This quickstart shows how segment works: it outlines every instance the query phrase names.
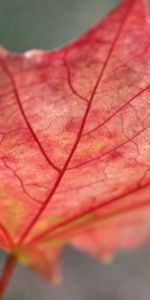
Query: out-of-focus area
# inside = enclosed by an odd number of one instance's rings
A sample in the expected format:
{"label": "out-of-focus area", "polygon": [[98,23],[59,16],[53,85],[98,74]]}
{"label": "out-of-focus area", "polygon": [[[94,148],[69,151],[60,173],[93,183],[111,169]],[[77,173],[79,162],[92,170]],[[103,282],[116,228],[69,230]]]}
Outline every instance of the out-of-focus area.
{"label": "out-of-focus area", "polygon": [[24,51],[30,48],[40,48],[49,49],[57,47],[75,37],[86,29],[94,22],[105,14],[118,0],[54,0],[4,0],[0,0],[0,44],[4,44],[6,48],[17,51]]}
{"label": "out-of-focus area", "polygon": [[[5,298],[7,300],[89,300],[150,300],[150,286],[149,282],[150,274],[150,254],[149,247],[132,252],[118,253],[112,263],[106,266],[91,258],[68,247],[63,250],[61,261],[62,283],[57,287],[50,287],[49,284],[40,279],[37,275],[18,265],[15,271]],[[33,48],[37,48],[52,49],[61,45],[83,32],[92,24],[106,13],[118,0],[34,0],[0,0],[0,43],[5,47],[14,51],[23,51]],[[1,267],[5,256],[5,255],[1,251],[0,262]]]}

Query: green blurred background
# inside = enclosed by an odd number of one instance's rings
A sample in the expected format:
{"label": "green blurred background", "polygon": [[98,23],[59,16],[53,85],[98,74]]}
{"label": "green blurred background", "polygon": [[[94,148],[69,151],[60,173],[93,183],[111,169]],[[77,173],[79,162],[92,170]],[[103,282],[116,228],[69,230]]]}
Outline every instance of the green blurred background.
{"label": "green blurred background", "polygon": [[[150,286],[149,282],[150,274],[150,252],[148,248],[129,253],[119,253],[116,257],[111,265],[105,266],[90,258],[66,246],[62,254],[61,266],[62,272],[62,284],[56,288],[50,286],[36,275],[20,266],[17,266],[6,295],[5,299],[10,300],[150,300]],[[28,49],[35,48],[52,49],[65,43],[80,34],[84,31],[99,18],[105,14],[118,0],[20,0],[0,0],[0,43],[7,48],[14,51],[24,51]],[[4,253],[1,252],[0,263],[1,268],[5,256]]]}
{"label": "green blurred background", "polygon": [[50,49],[58,46],[68,41],[82,32],[97,19],[106,13],[118,0],[52,0],[0,0],[0,43],[13,50],[22,51],[31,48],[39,48]]}

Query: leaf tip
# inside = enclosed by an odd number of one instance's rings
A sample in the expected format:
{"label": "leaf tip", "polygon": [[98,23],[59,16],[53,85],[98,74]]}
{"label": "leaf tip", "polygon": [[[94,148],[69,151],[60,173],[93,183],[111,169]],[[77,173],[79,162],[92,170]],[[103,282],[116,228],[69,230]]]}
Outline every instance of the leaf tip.
{"label": "leaf tip", "polygon": [[33,60],[38,63],[40,63],[42,61],[43,57],[44,51],[35,49],[31,50],[29,50],[25,52],[23,53],[25,54],[23,54],[26,59],[29,60]]}
{"label": "leaf tip", "polygon": [[108,253],[106,254],[101,257],[102,262],[106,265],[108,265],[112,263],[114,259],[114,257],[113,253]]}
{"label": "leaf tip", "polygon": [[0,56],[2,57],[6,57],[8,55],[9,51],[1,45],[0,46]]}

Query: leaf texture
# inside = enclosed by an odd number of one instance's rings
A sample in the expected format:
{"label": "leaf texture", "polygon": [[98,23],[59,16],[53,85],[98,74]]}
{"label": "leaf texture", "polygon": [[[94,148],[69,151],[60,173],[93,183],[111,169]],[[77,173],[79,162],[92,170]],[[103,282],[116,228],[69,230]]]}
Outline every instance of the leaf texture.
{"label": "leaf texture", "polygon": [[150,29],[144,0],[124,0],[101,21],[75,41],[59,49],[49,52],[35,50],[21,54],[11,53],[1,47],[0,54],[0,210],[0,246],[7,251],[16,253],[18,260],[35,269],[51,280],[55,280],[58,267],[57,259],[63,245],[70,242],[83,250],[104,258],[109,256],[111,252],[120,247],[134,247],[149,241],[150,233],[150,115],[150,51],[149,47]]}

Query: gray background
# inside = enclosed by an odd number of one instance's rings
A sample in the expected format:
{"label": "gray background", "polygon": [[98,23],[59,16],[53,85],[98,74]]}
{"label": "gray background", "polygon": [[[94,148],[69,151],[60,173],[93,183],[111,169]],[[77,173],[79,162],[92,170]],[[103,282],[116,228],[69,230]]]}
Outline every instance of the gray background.
{"label": "gray background", "polygon": [[[68,247],[63,250],[61,267],[63,278],[62,284],[56,288],[50,286],[36,275],[20,266],[17,267],[14,273],[5,297],[8,300],[15,300],[19,299],[24,300],[115,300],[150,300],[150,253],[149,248],[127,253],[119,253],[115,258],[112,264],[108,266],[100,264],[95,260]],[[70,40],[85,30],[91,24],[108,11],[118,0],[26,0],[0,0],[0,43],[11,50],[18,51],[23,51],[32,48],[39,48],[52,49]],[[0,267],[2,265],[5,255],[1,252],[0,261]]]}

